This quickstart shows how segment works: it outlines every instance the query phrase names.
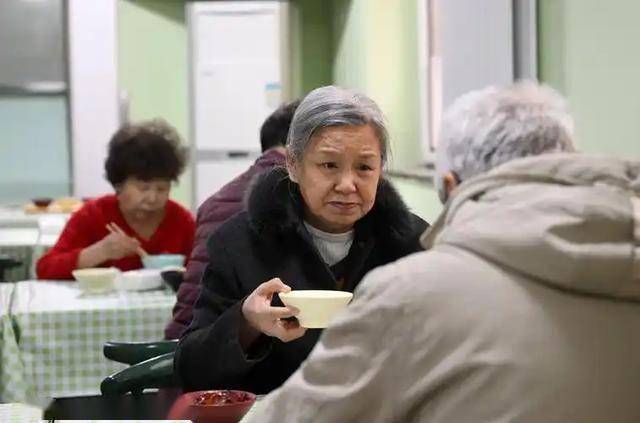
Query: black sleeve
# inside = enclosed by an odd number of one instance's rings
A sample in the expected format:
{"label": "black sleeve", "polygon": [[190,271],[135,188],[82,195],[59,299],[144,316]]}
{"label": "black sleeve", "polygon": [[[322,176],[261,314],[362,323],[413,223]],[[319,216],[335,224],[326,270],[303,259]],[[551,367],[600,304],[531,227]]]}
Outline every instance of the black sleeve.
{"label": "black sleeve", "polygon": [[203,276],[199,296],[195,304],[192,323],[181,337],[175,354],[174,370],[184,390],[214,389],[223,388],[227,389],[242,385],[241,381],[254,365],[264,359],[270,351],[271,339],[263,335],[254,344],[249,352],[245,352],[239,343],[239,331],[244,321],[241,310],[244,299],[251,292],[244,292],[235,272],[233,261],[224,247],[224,240],[214,234],[208,242],[209,262]]}
{"label": "black sleeve", "polygon": [[405,245],[405,250],[403,255],[408,255],[416,252],[423,251],[424,249],[420,242],[420,238],[422,235],[430,226],[427,222],[415,214],[411,213],[410,225],[411,227],[411,232],[407,239],[407,243]]}

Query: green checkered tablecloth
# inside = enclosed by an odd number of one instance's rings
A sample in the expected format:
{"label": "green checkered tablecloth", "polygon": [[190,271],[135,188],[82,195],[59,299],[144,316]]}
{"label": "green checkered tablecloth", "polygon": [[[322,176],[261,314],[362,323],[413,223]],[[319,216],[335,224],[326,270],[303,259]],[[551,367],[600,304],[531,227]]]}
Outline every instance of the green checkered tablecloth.
{"label": "green checkered tablecloth", "polygon": [[16,397],[22,399],[32,396],[28,392],[28,386],[23,377],[24,371],[23,365],[19,353],[19,349],[16,340],[16,333],[14,323],[11,317],[10,312],[14,298],[16,285],[12,283],[1,283],[0,289],[0,381],[7,381],[8,383],[0,383],[0,402],[9,402]]}
{"label": "green checkered tablecloth", "polygon": [[31,398],[51,398],[99,394],[99,385],[104,377],[127,366],[105,359],[102,352],[103,344],[108,341],[136,342],[162,340],[164,327],[171,317],[171,310],[175,302],[175,295],[167,291],[133,292],[114,293],[88,297],[82,295],[75,282],[62,282],[27,281],[17,283],[13,291],[9,323],[2,325],[6,332],[8,326],[14,327],[13,342],[8,334],[3,333],[3,344],[0,348],[2,362],[20,363],[17,367],[2,366],[0,374],[0,394],[3,402],[26,402]]}

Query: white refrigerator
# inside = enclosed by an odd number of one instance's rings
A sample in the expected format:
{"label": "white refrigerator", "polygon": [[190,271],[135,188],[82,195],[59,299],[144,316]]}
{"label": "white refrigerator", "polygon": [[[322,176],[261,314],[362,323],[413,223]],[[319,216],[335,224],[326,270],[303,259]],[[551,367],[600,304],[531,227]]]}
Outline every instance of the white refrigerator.
{"label": "white refrigerator", "polygon": [[211,1],[188,3],[187,8],[190,54],[190,131],[193,172],[192,189],[193,208],[197,207],[209,196],[251,165],[260,153],[259,130],[263,121],[283,100],[283,77],[286,64],[286,23],[287,3],[278,1]]}

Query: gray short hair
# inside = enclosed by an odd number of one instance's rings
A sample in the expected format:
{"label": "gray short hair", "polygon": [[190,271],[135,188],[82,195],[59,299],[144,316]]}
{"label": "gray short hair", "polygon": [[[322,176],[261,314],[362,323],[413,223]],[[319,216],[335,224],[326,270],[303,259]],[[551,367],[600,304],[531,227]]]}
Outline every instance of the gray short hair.
{"label": "gray short hair", "polygon": [[573,123],[565,99],[552,88],[526,80],[507,87],[491,87],[468,93],[458,98],[444,114],[440,136],[437,147],[437,184],[441,189],[442,177],[450,171],[454,171],[462,182],[508,161],[518,158],[546,153],[575,151],[573,139]]}
{"label": "gray short hair", "polygon": [[300,161],[315,132],[323,127],[349,125],[372,125],[379,139],[383,163],[385,162],[387,155],[388,135],[384,115],[376,103],[365,95],[353,90],[332,86],[325,86],[312,91],[302,100],[295,113],[289,130],[286,147],[293,161]]}

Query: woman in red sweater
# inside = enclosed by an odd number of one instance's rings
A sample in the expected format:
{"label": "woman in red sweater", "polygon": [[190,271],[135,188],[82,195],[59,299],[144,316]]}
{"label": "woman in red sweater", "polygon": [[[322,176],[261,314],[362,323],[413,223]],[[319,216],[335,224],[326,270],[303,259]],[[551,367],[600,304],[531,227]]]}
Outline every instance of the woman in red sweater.
{"label": "woman in red sweater", "polygon": [[[71,271],[81,268],[114,266],[122,270],[141,269],[142,264],[136,250],[141,246],[148,254],[174,253],[189,256],[194,241],[195,223],[190,212],[169,198],[172,181],[176,181],[186,165],[186,154],[176,131],[164,121],[155,120],[137,125],[126,125],[114,134],[109,144],[108,155],[105,164],[106,177],[115,189],[115,193],[89,201],[71,217],[55,246],[38,261],[36,268],[38,279],[72,279]],[[123,230],[124,234],[110,232],[106,226],[113,222]]]}

